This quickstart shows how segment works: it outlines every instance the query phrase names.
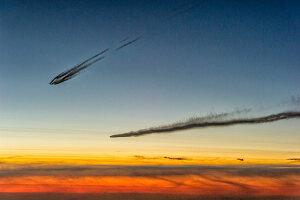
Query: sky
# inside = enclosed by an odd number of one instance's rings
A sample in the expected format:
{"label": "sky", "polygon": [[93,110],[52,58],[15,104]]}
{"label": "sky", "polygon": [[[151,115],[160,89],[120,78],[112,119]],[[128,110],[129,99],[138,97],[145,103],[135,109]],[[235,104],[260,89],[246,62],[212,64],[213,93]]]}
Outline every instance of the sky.
{"label": "sky", "polygon": [[[190,118],[233,111],[237,109],[251,109],[247,116],[260,116],[286,111],[299,111],[300,59],[298,55],[300,50],[300,6],[298,1],[216,1],[157,0],[69,1],[15,1],[1,0],[0,8],[0,164],[4,168],[16,170],[26,165],[30,168],[34,165],[50,165],[92,166],[97,165],[139,166],[150,165],[168,166],[189,165],[262,165],[286,165],[298,168],[300,155],[299,119],[294,119],[264,124],[185,130],[171,133],[129,138],[110,138],[111,135],[177,122]],[[89,67],[72,79],[57,85],[50,85],[49,82],[60,73],[71,68],[106,48],[110,48],[104,58]],[[196,6],[184,13],[176,14],[176,9],[186,4]],[[132,40],[140,36],[139,40],[117,51],[115,49],[123,44],[124,39]],[[217,173],[236,178],[222,171]],[[1,193],[15,190],[0,189]],[[12,184],[23,180],[15,180],[11,177]],[[299,180],[299,175],[293,175],[295,180]],[[0,185],[7,181],[0,178]],[[278,192],[281,196],[289,192]],[[22,192],[32,192],[23,188]]]}

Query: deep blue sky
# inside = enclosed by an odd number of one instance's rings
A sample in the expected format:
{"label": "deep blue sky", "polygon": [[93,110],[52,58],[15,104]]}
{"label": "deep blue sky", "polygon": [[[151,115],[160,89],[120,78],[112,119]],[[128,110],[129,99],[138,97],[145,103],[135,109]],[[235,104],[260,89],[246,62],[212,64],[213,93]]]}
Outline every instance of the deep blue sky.
{"label": "deep blue sky", "polygon": [[[238,107],[275,107],[292,95],[299,95],[300,75],[300,1],[204,1],[196,8],[187,13],[169,19],[173,9],[188,1],[73,1],[0,1],[0,111],[0,127],[10,129],[35,128],[39,130],[50,129],[87,129],[98,130],[103,134],[117,133],[175,121],[191,116],[215,112],[230,111]],[[117,52],[111,51],[105,59],[95,64],[70,81],[54,86],[48,84],[54,76],[106,48],[115,48],[121,44],[121,40],[128,36],[133,39],[139,35],[143,35],[139,41]]]}

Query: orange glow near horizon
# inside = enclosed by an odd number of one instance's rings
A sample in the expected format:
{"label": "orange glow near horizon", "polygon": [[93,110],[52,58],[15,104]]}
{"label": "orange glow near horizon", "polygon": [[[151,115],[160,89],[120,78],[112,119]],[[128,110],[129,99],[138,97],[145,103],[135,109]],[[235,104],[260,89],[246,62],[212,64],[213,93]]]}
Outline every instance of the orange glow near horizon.
{"label": "orange glow near horizon", "polygon": [[[153,155],[141,156],[137,155],[133,156],[125,156],[113,157],[105,156],[101,157],[65,156],[40,156],[14,156],[0,157],[0,164],[2,176],[0,176],[0,193],[114,193],[137,193],[184,194],[207,195],[277,195],[300,196],[300,176],[292,171],[299,168],[299,162],[294,160],[280,159],[256,159],[244,158],[243,162],[236,158],[196,157],[157,156]],[[271,170],[274,169],[282,168],[281,174]],[[271,164],[265,170],[270,170],[268,174],[262,167],[266,165]],[[205,168],[206,165],[213,168]],[[292,170],[283,170],[291,168]]]}
{"label": "orange glow near horizon", "polygon": [[193,157],[163,156],[123,156],[118,157],[114,156],[104,156],[100,157],[92,156],[44,156],[40,156],[0,156],[0,162],[8,164],[29,164],[33,163],[46,164],[55,164],[59,165],[63,164],[82,165],[226,165],[261,164],[279,164],[298,165],[300,164],[300,160],[276,159],[268,159],[248,158],[240,157],[244,160],[241,161],[235,157],[226,157],[222,158],[218,157]]}
{"label": "orange glow near horizon", "polygon": [[[139,177],[119,176],[97,177],[93,176],[75,177],[49,176],[37,176],[15,177],[0,178],[0,192],[52,192],[75,193],[155,193],[178,194],[204,194],[227,195],[233,194],[278,195],[300,195],[300,181],[298,184],[291,186],[284,185],[279,181],[274,181],[273,179],[264,177],[222,177],[222,181],[218,181],[212,178],[209,179],[198,176],[191,175],[189,176],[175,176],[153,177]],[[283,181],[289,181],[287,179]]]}

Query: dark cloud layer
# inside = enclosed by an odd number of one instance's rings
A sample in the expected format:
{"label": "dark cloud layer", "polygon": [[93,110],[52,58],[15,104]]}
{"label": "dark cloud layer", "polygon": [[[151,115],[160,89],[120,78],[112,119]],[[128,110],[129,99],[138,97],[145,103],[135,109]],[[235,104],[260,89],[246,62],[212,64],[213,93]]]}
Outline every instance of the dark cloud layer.
{"label": "dark cloud layer", "polygon": [[91,194],[54,193],[0,193],[0,199],[7,200],[56,200],[101,200],[155,200],[153,199],[162,200],[299,200],[300,197],[275,196],[263,196],[241,195],[225,196],[221,195],[217,196],[199,195],[170,194],[152,194],[146,193],[142,194],[138,193],[119,193],[113,194],[109,193],[101,194],[89,193]]}
{"label": "dark cloud layer", "polygon": [[192,118],[187,121],[164,126],[156,127],[149,128],[136,131],[132,131],[127,133],[111,135],[110,138],[121,137],[129,137],[140,136],[149,134],[158,133],[172,132],[196,128],[215,127],[219,127],[236,125],[249,124],[253,124],[268,123],[285,119],[300,118],[300,112],[281,112],[283,113],[274,114],[266,116],[261,117],[249,118],[238,118],[226,119],[229,115],[226,113],[212,116],[197,118]]}
{"label": "dark cloud layer", "polygon": [[278,178],[286,176],[300,176],[300,165],[243,165],[243,167],[239,166],[226,165],[222,166],[198,165],[180,165],[170,166],[166,165],[162,166],[158,165],[144,166],[129,166],[107,165],[40,165],[30,164],[16,165],[18,164],[6,166],[1,164],[0,178],[6,177],[23,176],[64,176],[112,176],[116,175],[121,176],[139,176],[146,177],[169,176],[175,176],[194,175],[199,176],[216,175],[241,176],[245,177],[250,176],[254,176]]}
{"label": "dark cloud layer", "polygon": [[286,160],[299,161],[300,161],[300,158],[290,158],[288,159]]}
{"label": "dark cloud layer", "polygon": [[[48,200],[71,199],[85,199],[89,200],[100,199],[227,199],[289,199],[288,194],[283,197],[269,196],[262,196],[265,198],[259,198],[259,196],[250,196],[260,194],[261,187],[267,186],[270,182],[274,183],[273,187],[289,191],[293,191],[299,187],[300,173],[300,165],[258,165],[228,166],[188,166],[184,165],[170,166],[116,166],[84,165],[80,166],[72,165],[59,166],[51,165],[40,165],[26,164],[24,165],[16,165],[6,166],[0,165],[0,180],[11,180],[15,177],[26,181],[38,181],[38,179],[33,179],[30,177],[40,177],[39,180],[44,180],[43,176],[47,178],[52,177],[60,178],[63,180],[71,180],[82,177],[84,178],[89,177],[99,178],[108,177],[150,178],[153,181],[158,180],[168,183],[170,187],[175,189],[179,187],[184,188],[193,188],[196,190],[207,187],[213,189],[210,191],[215,191],[217,186],[220,189],[231,188],[242,193],[232,194],[232,196],[219,196],[223,193],[207,193],[209,196],[197,195],[182,195],[150,194],[145,193],[141,194],[126,194],[129,196],[117,194],[97,194],[85,196],[81,194],[69,194],[65,196],[53,193],[51,195],[45,194],[45,198],[40,197],[35,197],[29,194],[25,195],[19,194],[9,196],[8,194],[0,192],[0,199],[11,200],[34,200],[35,198]],[[263,180],[268,180],[257,185],[251,181],[256,179]],[[15,183],[11,181],[9,184]]]}

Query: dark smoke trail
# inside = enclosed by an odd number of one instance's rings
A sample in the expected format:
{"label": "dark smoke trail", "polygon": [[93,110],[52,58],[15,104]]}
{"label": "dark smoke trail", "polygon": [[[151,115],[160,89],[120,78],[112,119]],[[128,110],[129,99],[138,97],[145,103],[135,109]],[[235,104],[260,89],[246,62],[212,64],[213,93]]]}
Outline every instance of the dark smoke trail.
{"label": "dark smoke trail", "polygon": [[90,58],[89,58],[81,63],[76,66],[78,67],[82,65],[95,58],[98,57],[98,56],[103,54],[109,50],[108,48],[95,55]]}
{"label": "dark smoke trail", "polygon": [[71,79],[78,75],[80,71],[81,71],[93,64],[98,61],[104,58],[104,56],[102,56],[85,65],[80,67],[78,67],[69,73],[64,77],[60,79],[55,81],[53,84],[58,84]]}
{"label": "dark smoke trail", "polygon": [[116,49],[115,48],[116,51],[121,49],[135,42],[140,39],[141,35],[140,37],[137,37],[137,38],[126,43],[122,45]]}
{"label": "dark smoke trail", "polygon": [[197,3],[190,5],[188,5],[188,3],[182,5],[174,9],[172,10],[174,11],[178,11],[169,17],[170,18],[172,18],[177,16],[180,15],[184,14],[198,7],[199,7],[202,2],[197,2]]}
{"label": "dark smoke trail", "polygon": [[[54,85],[59,84],[70,79],[71,79],[77,75],[78,75],[79,72],[88,67],[94,63],[104,58],[104,56],[102,56],[98,58],[97,57],[103,54],[110,49],[105,49],[99,53],[89,58],[81,63],[66,71],[58,75],[53,79],[51,81],[49,84]],[[95,59],[96,58],[98,59]],[[96,60],[93,60],[94,59]]]}
{"label": "dark smoke trail", "polygon": [[123,42],[124,42],[128,40],[129,38],[129,36],[125,37],[125,38],[120,41]]}
{"label": "dark smoke trail", "polygon": [[119,137],[127,137],[138,136],[155,133],[173,132],[176,131],[190,129],[195,128],[214,127],[225,126],[229,126],[241,124],[251,124],[268,123],[281,120],[295,118],[300,118],[300,112],[283,112],[281,113],[275,114],[261,117],[253,118],[245,118],[231,119],[227,120],[222,117],[221,118],[219,114],[215,118],[213,117],[195,118],[187,121],[185,122],[173,124],[165,126],[156,127],[134,131],[126,133],[113,135],[109,136],[112,138]]}

